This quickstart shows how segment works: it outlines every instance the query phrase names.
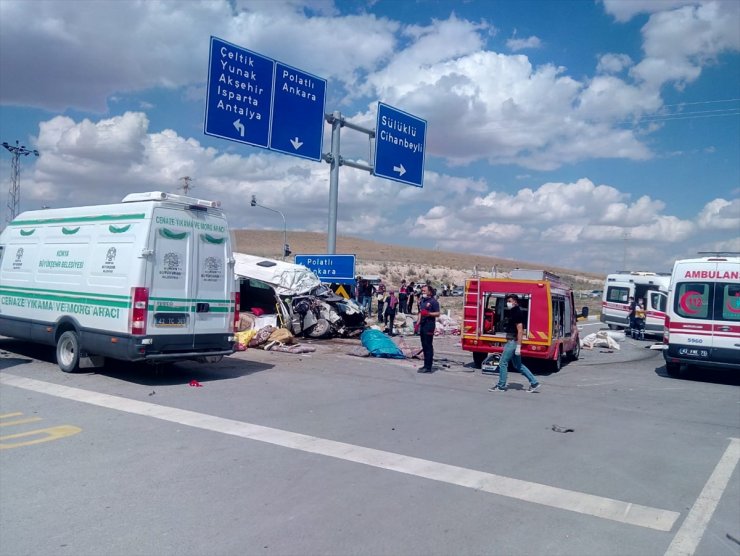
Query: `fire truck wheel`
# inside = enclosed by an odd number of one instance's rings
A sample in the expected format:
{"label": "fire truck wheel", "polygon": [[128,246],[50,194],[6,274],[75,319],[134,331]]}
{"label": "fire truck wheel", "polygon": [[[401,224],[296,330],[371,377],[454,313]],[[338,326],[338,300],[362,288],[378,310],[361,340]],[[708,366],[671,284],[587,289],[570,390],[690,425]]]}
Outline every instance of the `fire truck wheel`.
{"label": "fire truck wheel", "polygon": [[550,367],[551,372],[555,373],[560,371],[562,367],[562,353],[561,346],[558,346],[556,349],[555,359],[550,362],[551,369]]}
{"label": "fire truck wheel", "polygon": [[567,353],[568,359],[572,361],[578,360],[580,355],[580,339],[576,339],[576,341],[574,347],[571,351]]}
{"label": "fire truck wheel", "polygon": [[484,360],[486,359],[487,355],[486,353],[478,352],[473,352],[473,359],[475,368],[476,368],[480,369]]}

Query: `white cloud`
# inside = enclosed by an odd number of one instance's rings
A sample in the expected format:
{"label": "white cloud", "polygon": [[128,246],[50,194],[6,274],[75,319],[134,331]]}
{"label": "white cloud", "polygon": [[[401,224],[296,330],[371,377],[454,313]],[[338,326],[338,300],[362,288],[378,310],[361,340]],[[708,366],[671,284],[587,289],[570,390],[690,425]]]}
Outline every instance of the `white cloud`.
{"label": "white cloud", "polygon": [[733,231],[736,235],[740,237],[740,198],[731,200],[719,198],[708,202],[697,217],[697,223],[701,228],[713,230],[724,230]]}
{"label": "white cloud", "polygon": [[507,40],[506,43],[507,48],[512,51],[515,52],[526,49],[536,49],[541,47],[541,41],[538,37],[534,36],[530,36],[530,37],[523,39],[512,38]]}
{"label": "white cloud", "polygon": [[633,65],[632,59],[627,54],[607,53],[599,57],[597,67],[597,73],[606,73],[613,74],[621,72],[624,69]]}
{"label": "white cloud", "polygon": [[614,16],[617,21],[622,22],[627,22],[636,15],[645,13],[649,14],[660,11],[668,10],[687,5],[695,4],[697,0],[602,0],[606,12]]}

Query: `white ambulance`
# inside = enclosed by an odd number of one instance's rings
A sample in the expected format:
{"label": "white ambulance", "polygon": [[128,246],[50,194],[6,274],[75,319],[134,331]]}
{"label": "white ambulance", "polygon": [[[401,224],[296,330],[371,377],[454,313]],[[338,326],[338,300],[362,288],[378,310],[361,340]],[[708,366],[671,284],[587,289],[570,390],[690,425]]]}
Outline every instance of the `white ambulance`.
{"label": "white ambulance", "polygon": [[226,218],[216,202],[162,192],[130,194],[119,204],[66,208],[23,212],[0,233],[0,335],[56,346],[57,363],[64,372],[72,372],[83,366],[100,366],[106,357],[126,361],[162,362],[191,359],[212,361],[234,352],[235,324],[239,320],[231,237]]}
{"label": "white ambulance", "polygon": [[740,370],[740,257],[740,253],[716,253],[711,256],[675,261],[668,298],[667,317],[665,321],[664,354],[667,372],[672,375],[678,374],[682,364],[692,364],[705,367],[713,367]]}
{"label": "white ambulance", "polygon": [[629,297],[633,297],[636,302],[640,298],[644,299],[646,313],[644,334],[660,337],[663,333],[668,288],[670,283],[670,274],[641,271],[619,272],[608,275],[602,292],[602,308],[600,320],[612,329],[629,328],[629,318],[630,308]]}

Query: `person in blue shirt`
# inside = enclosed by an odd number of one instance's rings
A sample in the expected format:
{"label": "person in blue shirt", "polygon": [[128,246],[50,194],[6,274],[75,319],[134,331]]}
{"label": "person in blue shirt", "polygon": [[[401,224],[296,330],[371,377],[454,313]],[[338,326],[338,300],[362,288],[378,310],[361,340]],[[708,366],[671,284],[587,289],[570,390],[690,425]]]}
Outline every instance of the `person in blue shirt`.
{"label": "person in blue shirt", "polygon": [[440,316],[440,306],[433,294],[432,288],[425,284],[421,289],[421,297],[417,304],[419,310],[417,324],[424,356],[424,366],[418,369],[418,373],[432,373],[432,368],[434,351],[433,348],[433,342],[436,322],[436,318]]}

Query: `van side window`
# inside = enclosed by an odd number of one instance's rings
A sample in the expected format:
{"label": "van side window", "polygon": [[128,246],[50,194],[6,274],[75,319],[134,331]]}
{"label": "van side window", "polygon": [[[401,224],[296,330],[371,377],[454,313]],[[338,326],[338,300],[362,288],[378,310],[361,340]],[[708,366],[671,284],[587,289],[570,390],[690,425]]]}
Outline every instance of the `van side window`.
{"label": "van side window", "polygon": [[607,301],[611,302],[626,303],[628,302],[629,293],[629,289],[626,287],[613,286],[609,286],[607,290]]}
{"label": "van side window", "polygon": [[657,292],[650,292],[651,303],[651,307],[656,311],[665,312],[667,307],[667,295]]}
{"label": "van side window", "polygon": [[723,320],[740,321],[740,284],[729,284],[719,285],[718,283],[718,296],[722,301],[722,310],[717,312],[721,314]]}
{"label": "van side window", "polygon": [[705,282],[684,282],[677,284],[674,299],[674,309],[676,314],[684,318],[695,319],[708,319],[712,318],[711,311],[711,298],[714,284]]}

